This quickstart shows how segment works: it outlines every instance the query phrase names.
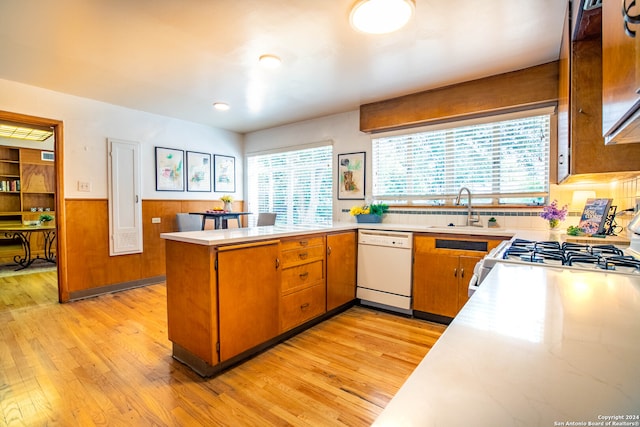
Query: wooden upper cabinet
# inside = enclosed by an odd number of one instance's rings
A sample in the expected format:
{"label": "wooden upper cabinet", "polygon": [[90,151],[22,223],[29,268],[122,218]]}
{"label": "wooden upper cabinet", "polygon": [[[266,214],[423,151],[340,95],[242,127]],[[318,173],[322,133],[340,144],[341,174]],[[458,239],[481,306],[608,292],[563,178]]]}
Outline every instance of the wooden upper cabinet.
{"label": "wooden upper cabinet", "polygon": [[[637,33],[635,38],[630,37],[625,31],[620,1],[606,0],[602,3],[603,91],[602,97],[603,111],[603,133],[608,143],[619,143],[640,142],[640,82],[637,69],[640,65],[638,57],[640,53],[638,46],[640,35],[640,25],[629,25],[629,29]],[[634,15],[640,14],[640,5],[635,5],[629,12]],[[625,0],[622,4],[628,6],[632,0]]]}
{"label": "wooden upper cabinet", "polygon": [[[558,148],[557,181],[562,182],[598,174],[608,174],[612,177],[627,173],[636,173],[640,168],[640,144],[606,145],[602,132],[602,122],[603,64],[602,39],[598,34],[582,40],[571,42],[566,31],[568,22],[565,27],[560,60],[560,70],[558,100]],[[566,98],[567,90],[570,97]]]}
{"label": "wooden upper cabinet", "polygon": [[562,35],[559,62],[558,106],[557,114],[558,128],[557,161],[557,175],[556,179],[559,183],[568,177],[570,173],[570,119],[569,114],[571,63],[571,44],[569,14],[569,8],[567,7]]}

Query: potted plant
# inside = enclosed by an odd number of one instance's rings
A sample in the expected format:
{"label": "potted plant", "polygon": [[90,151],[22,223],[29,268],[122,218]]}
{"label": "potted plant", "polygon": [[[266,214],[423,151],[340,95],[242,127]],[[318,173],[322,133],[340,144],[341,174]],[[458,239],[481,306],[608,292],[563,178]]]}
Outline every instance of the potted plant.
{"label": "potted plant", "polygon": [[350,215],[355,216],[358,223],[379,223],[382,221],[382,217],[388,210],[388,205],[381,203],[372,203],[374,204],[359,206],[353,206],[350,210]]}
{"label": "potted plant", "polygon": [[228,212],[231,212],[232,210],[232,203],[233,199],[232,196],[228,195],[223,195],[220,199],[224,204],[224,210]]}
{"label": "potted plant", "polygon": [[497,221],[495,217],[490,217],[488,220],[488,227],[492,228],[493,227],[498,227],[498,225]]}
{"label": "potted plant", "polygon": [[564,220],[568,212],[568,205],[565,204],[562,208],[558,208],[558,204],[557,200],[553,200],[551,204],[543,207],[543,211],[539,214],[542,218],[548,221],[549,227],[552,231],[558,228],[559,222]]}
{"label": "potted plant", "polygon": [[48,214],[41,214],[39,218],[40,223],[45,224],[45,225],[49,222],[53,220],[54,218],[52,215]]}

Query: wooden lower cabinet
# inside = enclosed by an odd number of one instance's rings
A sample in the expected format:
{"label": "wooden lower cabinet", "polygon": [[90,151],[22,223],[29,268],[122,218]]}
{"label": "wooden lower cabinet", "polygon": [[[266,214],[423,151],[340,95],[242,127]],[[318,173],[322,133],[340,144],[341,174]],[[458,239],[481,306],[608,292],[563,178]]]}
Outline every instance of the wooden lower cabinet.
{"label": "wooden lower cabinet", "polygon": [[[414,236],[413,297],[413,309],[419,311],[450,318],[454,318],[468,300],[468,284],[473,274],[473,270],[477,262],[481,260],[488,251],[496,246],[502,240],[460,236],[454,238],[423,236]],[[477,246],[476,250],[457,249],[467,244]]]}
{"label": "wooden lower cabinet", "polygon": [[219,335],[220,361],[222,362],[271,339],[277,336],[279,332],[278,314],[280,271],[278,267],[279,241],[269,241],[250,244],[220,247],[217,254],[218,276],[218,301]]}
{"label": "wooden lower cabinet", "polygon": [[307,288],[282,296],[281,307],[281,327],[282,331],[286,331],[320,315],[325,313],[325,287],[323,282]]}
{"label": "wooden lower cabinet", "polygon": [[325,276],[326,268],[325,261],[326,244],[325,236],[301,236],[293,238],[283,239],[281,243],[282,277],[280,288],[280,331],[285,332],[326,312],[326,285]]}
{"label": "wooden lower cabinet", "polygon": [[215,258],[215,248],[206,246],[168,240],[165,247],[167,259],[173,261],[167,262],[166,269],[167,313],[168,321],[168,337],[173,343],[209,365],[213,366],[218,364],[218,355],[215,350],[218,340],[216,276],[214,268]]}
{"label": "wooden lower cabinet", "polygon": [[[293,329],[321,316],[327,312],[327,306],[334,308],[355,300],[356,232],[350,231],[328,235],[308,235],[226,246],[209,246],[166,240],[167,268],[167,301],[169,338],[173,343],[173,356],[204,376],[209,376],[239,361],[253,351],[272,344],[292,333]],[[327,277],[331,277],[331,286],[327,289]]]}
{"label": "wooden lower cabinet", "polygon": [[345,232],[327,235],[327,276],[326,305],[327,311],[331,310],[354,300],[356,296],[357,243],[357,235],[356,231]]}

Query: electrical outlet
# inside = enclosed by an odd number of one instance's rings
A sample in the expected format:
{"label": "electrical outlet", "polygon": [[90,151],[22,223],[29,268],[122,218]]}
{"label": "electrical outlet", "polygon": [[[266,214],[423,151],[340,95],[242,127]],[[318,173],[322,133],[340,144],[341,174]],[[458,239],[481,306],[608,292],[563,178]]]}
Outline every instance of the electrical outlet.
{"label": "electrical outlet", "polygon": [[78,191],[81,192],[90,192],[91,190],[91,183],[89,182],[82,181],[78,181]]}
{"label": "electrical outlet", "polygon": [[153,217],[152,219],[151,217],[151,221],[153,224],[157,224],[161,223],[161,218],[157,217]]}

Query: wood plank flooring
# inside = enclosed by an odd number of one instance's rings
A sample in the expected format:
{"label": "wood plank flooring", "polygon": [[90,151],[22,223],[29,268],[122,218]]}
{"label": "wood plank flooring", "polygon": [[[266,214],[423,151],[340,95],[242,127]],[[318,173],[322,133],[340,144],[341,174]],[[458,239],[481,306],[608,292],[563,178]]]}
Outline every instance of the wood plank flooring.
{"label": "wood plank flooring", "polygon": [[361,307],[355,307],[213,378],[204,379],[171,358],[171,346],[167,338],[165,285],[155,285],[66,304],[58,304],[55,272],[0,278],[0,426],[215,426],[220,425],[245,426],[361,426],[370,425],[444,330],[444,326],[375,311]]}

